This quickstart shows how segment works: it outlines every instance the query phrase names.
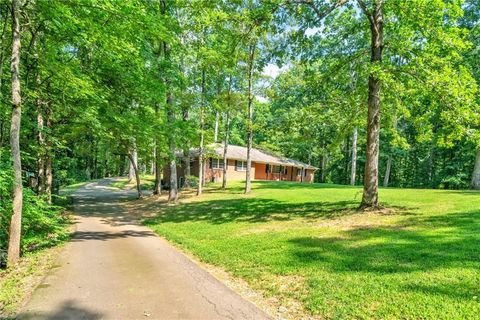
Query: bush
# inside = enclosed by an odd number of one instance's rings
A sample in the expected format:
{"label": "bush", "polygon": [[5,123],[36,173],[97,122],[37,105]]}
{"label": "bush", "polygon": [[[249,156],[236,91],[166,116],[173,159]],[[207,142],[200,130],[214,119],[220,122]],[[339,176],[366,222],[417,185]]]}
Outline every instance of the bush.
{"label": "bush", "polygon": [[[29,188],[24,188],[23,195],[22,229],[21,246],[21,252],[30,251],[56,244],[68,237],[66,226],[69,220],[62,207],[48,204],[45,200],[38,196]],[[12,208],[11,198],[12,182],[13,175],[9,161],[0,159],[0,265],[4,265],[5,261],[8,242],[9,227]]]}
{"label": "bush", "polygon": [[190,187],[195,188],[198,186],[199,178],[195,176],[190,175],[185,177],[185,184],[189,183],[188,184]]}
{"label": "bush", "polygon": [[443,179],[439,187],[443,189],[468,189],[469,185],[469,176],[463,173],[458,173],[458,174],[454,176],[450,176]]}

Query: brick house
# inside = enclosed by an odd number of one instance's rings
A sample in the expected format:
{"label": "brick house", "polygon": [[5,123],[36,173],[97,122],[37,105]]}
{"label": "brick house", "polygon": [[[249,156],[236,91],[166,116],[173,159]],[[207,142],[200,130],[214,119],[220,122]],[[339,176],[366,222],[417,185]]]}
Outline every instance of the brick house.
{"label": "brick house", "polygon": [[[293,181],[311,183],[314,181],[314,173],[317,168],[299,161],[283,157],[279,157],[258,149],[252,148],[251,152],[252,168],[251,174],[252,180]],[[206,182],[211,182],[222,181],[223,177],[223,144],[214,144],[205,148],[204,178]],[[246,172],[247,148],[234,145],[228,145],[227,152],[227,177],[228,181],[234,181],[245,180]],[[190,150],[190,174],[199,177],[198,148]],[[182,185],[185,178],[185,165],[181,158],[182,154],[177,154],[178,160],[177,174],[179,181],[179,185]],[[169,181],[170,171],[167,165],[163,173],[164,181]]]}

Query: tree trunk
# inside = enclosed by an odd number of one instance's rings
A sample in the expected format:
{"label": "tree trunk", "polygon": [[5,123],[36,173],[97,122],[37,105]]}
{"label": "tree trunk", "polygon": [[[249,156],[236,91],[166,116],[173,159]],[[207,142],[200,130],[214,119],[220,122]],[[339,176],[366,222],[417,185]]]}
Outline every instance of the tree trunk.
{"label": "tree trunk", "polygon": [[[136,167],[138,170],[138,158],[137,149],[135,145],[134,146],[134,147],[130,155],[130,152],[129,154],[129,159],[131,160],[130,163],[128,177],[128,181],[131,182],[135,177],[136,171],[135,173]],[[130,158],[133,158],[133,162],[132,160]]]}
{"label": "tree trunk", "polygon": [[393,160],[391,155],[389,155],[386,166],[386,168],[384,180],[383,186],[388,188],[390,176],[391,172],[392,162]]}
{"label": "tree trunk", "polygon": [[98,146],[96,142],[94,140],[93,145],[93,153],[94,157],[93,168],[93,175],[94,179],[98,179]]}
{"label": "tree trunk", "polygon": [[202,69],[201,92],[201,96],[200,115],[199,113],[200,121],[200,143],[198,160],[199,162],[199,180],[197,190],[197,195],[201,195],[203,190],[204,176],[204,159],[203,155],[204,149],[203,151],[204,145],[204,109],[206,89],[205,84],[205,71],[206,70]]}
{"label": "tree trunk", "polygon": [[249,49],[248,74],[248,107],[247,130],[247,163],[246,174],[245,193],[250,193],[251,189],[251,153],[253,141],[253,101],[254,97],[253,92],[253,81],[254,63],[255,55],[256,43],[251,43]]}
{"label": "tree trunk", "polygon": [[227,172],[228,166],[227,153],[228,149],[229,133],[229,121],[230,123],[229,111],[227,111],[225,117],[225,137],[223,155],[223,174],[222,189],[226,189],[227,185]]}
{"label": "tree trunk", "polygon": [[37,162],[37,175],[38,179],[37,184],[37,194],[41,196],[45,194],[45,187],[46,183],[45,178],[45,160],[46,146],[44,134],[44,120],[43,113],[41,109],[41,103],[37,97],[37,128],[38,132],[37,135],[37,139],[39,146],[39,151],[37,157],[38,157]]}
{"label": "tree trunk", "polygon": [[358,132],[356,126],[353,131],[352,145],[352,149],[351,168],[351,176],[350,183],[353,187],[354,186],[356,181],[356,174],[357,154],[357,148]]}
{"label": "tree trunk", "polygon": [[[184,172],[185,179],[184,180],[184,187],[186,188],[190,188],[191,186],[190,180],[189,180],[191,175],[190,164],[190,151],[188,147],[185,147],[183,151]],[[187,107],[186,106],[183,110],[183,122],[187,122],[189,118],[189,112]]]}
{"label": "tree trunk", "polygon": [[134,174],[135,176],[137,193],[138,195],[138,199],[142,198],[143,194],[142,194],[140,182],[140,178],[136,156],[136,149],[133,149],[132,152],[127,153],[130,160],[131,167],[133,167]]}
{"label": "tree trunk", "polygon": [[470,187],[473,189],[477,190],[480,189],[480,148],[477,150],[474,168],[472,175]]}
{"label": "tree trunk", "polygon": [[50,154],[48,153],[45,159],[45,193],[47,198],[46,198],[48,203],[51,203],[52,191],[53,180],[52,163],[52,158]]}
{"label": "tree trunk", "polygon": [[125,163],[126,161],[124,153],[119,156],[119,161],[118,174],[119,176],[123,176],[125,173]]}
{"label": "tree trunk", "polygon": [[436,138],[433,139],[434,143],[433,143],[431,148],[429,157],[428,162],[428,175],[429,187],[432,188],[434,187],[434,174],[435,156],[435,152]]}
{"label": "tree trunk", "polygon": [[[176,152],[176,148],[175,137],[173,133],[168,134],[168,144],[171,158],[169,162],[170,177],[169,186],[169,194],[168,201],[172,201],[176,202],[178,198],[178,184],[177,173]],[[171,82],[168,74],[164,79],[166,91],[167,119],[169,123],[175,123],[175,113],[173,101],[173,95],[170,86]],[[167,42],[163,42],[163,52],[165,61],[168,63],[170,62],[170,47]],[[167,15],[167,0],[160,0],[161,13],[163,16]]]}
{"label": "tree trunk", "polygon": [[[154,157],[154,162],[155,182],[153,192],[154,195],[160,195],[162,190],[161,189],[161,174],[162,174],[160,149],[159,138],[158,134],[156,132],[155,136]],[[159,109],[159,105],[157,104],[156,103],[155,108],[156,119],[158,119]]]}
{"label": "tree trunk", "polygon": [[217,143],[218,141],[218,136],[219,120],[219,113],[217,109],[216,114],[215,120],[214,137],[214,142]]}
{"label": "tree trunk", "polygon": [[21,158],[19,141],[20,137],[21,111],[21,99],[20,76],[20,51],[21,49],[19,13],[19,0],[12,0],[12,44],[11,67],[12,106],[11,123],[10,138],[13,163],[13,175],[12,213],[9,232],[8,255],[7,265],[11,267],[17,264],[20,256],[21,225],[22,217],[23,195]]}
{"label": "tree trunk", "polygon": [[162,191],[161,183],[162,169],[160,159],[160,155],[159,148],[155,147],[154,163],[154,167],[155,181],[153,193],[155,195],[160,195]]}
{"label": "tree trunk", "polygon": [[150,163],[150,169],[149,174],[155,176],[156,171],[155,170],[155,161],[156,155],[155,157],[156,152],[156,148],[154,146],[154,149],[152,153],[152,157],[153,157],[151,162]]}
{"label": "tree trunk", "polygon": [[[364,177],[364,187],[362,201],[360,209],[374,209],[378,207],[378,170],[380,123],[380,102],[381,80],[375,73],[371,73],[369,77],[368,117],[367,126],[367,135],[366,158]],[[378,0],[374,2],[374,10],[369,16],[371,35],[371,63],[379,65],[382,59],[383,39],[383,16],[382,1]]]}
{"label": "tree trunk", "polygon": [[320,181],[321,183],[325,183],[326,177],[326,171],[328,163],[328,155],[325,150],[325,152],[322,156],[321,169],[321,174]]}
{"label": "tree trunk", "polygon": [[[155,195],[160,195],[162,190],[161,189],[161,178],[162,172],[160,160],[160,138],[158,132],[160,131],[158,127],[155,133],[154,150],[154,156],[155,178],[153,193]],[[166,4],[164,1],[160,0],[160,5],[162,17],[166,12]],[[155,102],[155,118],[158,122],[159,116],[159,104]],[[160,62],[162,52],[161,45],[158,51],[158,59]],[[163,71],[161,67],[159,71],[160,77]],[[165,47],[163,51],[165,55]],[[165,82],[166,84],[166,79]]]}
{"label": "tree trunk", "polygon": [[[5,57],[5,50],[7,46],[5,44],[5,36],[7,31],[8,21],[8,9],[4,12],[2,7],[0,7],[0,20],[3,21],[2,33],[0,37],[0,42],[1,40],[0,47],[0,104],[3,103],[3,95],[2,87],[3,81],[2,83],[3,77],[3,68]],[[0,115],[0,149],[4,143],[4,135],[5,137],[4,131],[6,126],[5,125],[7,121],[6,116],[3,112]],[[7,8],[7,6],[4,7]]]}

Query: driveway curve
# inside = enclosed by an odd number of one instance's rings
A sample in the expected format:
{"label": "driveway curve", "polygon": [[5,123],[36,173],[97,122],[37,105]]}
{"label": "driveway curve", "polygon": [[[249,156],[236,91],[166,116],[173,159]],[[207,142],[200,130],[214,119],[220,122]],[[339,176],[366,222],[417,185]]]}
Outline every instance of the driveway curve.
{"label": "driveway curve", "polygon": [[20,315],[19,319],[269,319],[266,314],[231,290],[173,247],[165,240],[156,236],[151,230],[139,224],[133,219],[127,216],[121,206],[121,202],[135,197],[135,191],[120,191],[109,187],[112,179],[105,179],[98,182],[91,183],[79,189],[74,195],[74,209],[77,221],[77,228],[72,238],[63,251],[58,263],[35,291]]}

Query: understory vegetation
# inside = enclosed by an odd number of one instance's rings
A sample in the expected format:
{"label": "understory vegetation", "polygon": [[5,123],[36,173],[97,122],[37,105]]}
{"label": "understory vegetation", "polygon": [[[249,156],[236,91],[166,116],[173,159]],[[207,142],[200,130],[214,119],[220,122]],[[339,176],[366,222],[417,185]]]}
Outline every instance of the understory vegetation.
{"label": "understory vegetation", "polygon": [[[38,197],[33,190],[26,188],[23,195],[23,218],[21,244],[21,250],[25,253],[45,248],[60,243],[68,238],[67,226],[70,224],[70,218],[64,206],[49,203],[45,198]],[[12,211],[11,191],[12,187],[12,173],[10,168],[7,163],[0,161],[0,268],[6,267],[10,214]],[[54,202],[65,206],[65,197],[56,196]]]}
{"label": "understory vegetation", "polygon": [[[356,209],[361,199],[361,188],[329,184],[311,185],[283,182],[254,182],[252,195],[242,195],[242,186],[239,182],[226,191],[215,187],[200,197],[185,198],[176,206],[161,206],[156,217],[147,219],[143,222],[155,231],[207,263],[222,267],[234,275],[245,279],[251,287],[262,292],[268,297],[275,297],[295,318],[307,314],[321,318],[352,319],[475,319],[480,312],[480,246],[480,193],[475,191],[418,190],[389,188],[380,190],[385,208],[377,213],[359,213]],[[301,311],[295,304],[300,301]]]}

